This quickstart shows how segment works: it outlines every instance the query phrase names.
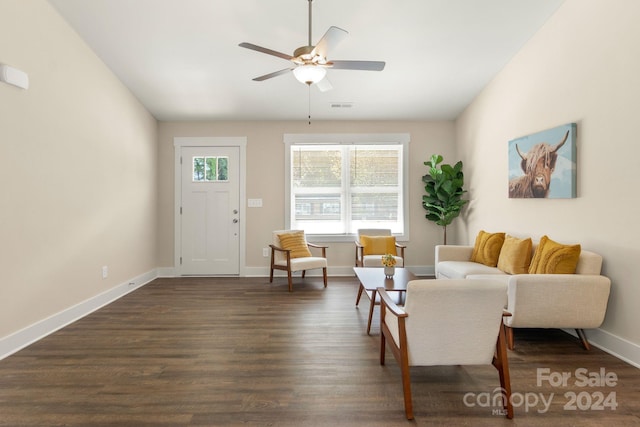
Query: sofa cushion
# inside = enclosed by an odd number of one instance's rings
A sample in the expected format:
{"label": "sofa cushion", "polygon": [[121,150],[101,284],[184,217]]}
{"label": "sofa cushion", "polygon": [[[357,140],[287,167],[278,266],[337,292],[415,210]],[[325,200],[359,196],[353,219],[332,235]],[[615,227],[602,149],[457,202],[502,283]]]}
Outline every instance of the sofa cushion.
{"label": "sofa cushion", "polygon": [[478,263],[470,261],[442,261],[437,265],[438,277],[436,278],[454,279],[465,278],[469,275],[474,274],[489,274],[504,275],[507,274],[495,267],[491,267]]}
{"label": "sofa cushion", "polygon": [[580,244],[574,245],[564,245],[556,242],[550,239],[546,235],[541,238],[529,268],[529,274],[574,274],[579,260],[581,248]]}
{"label": "sofa cushion", "polygon": [[499,255],[497,266],[501,271],[510,274],[523,274],[527,273],[530,264],[532,251],[532,241],[530,238],[524,239],[520,239],[506,234],[504,242]]}
{"label": "sofa cushion", "polygon": [[471,258],[471,261],[483,264],[492,267],[496,267],[501,249],[505,239],[505,233],[488,233],[482,230],[481,229],[476,238],[475,243]]}

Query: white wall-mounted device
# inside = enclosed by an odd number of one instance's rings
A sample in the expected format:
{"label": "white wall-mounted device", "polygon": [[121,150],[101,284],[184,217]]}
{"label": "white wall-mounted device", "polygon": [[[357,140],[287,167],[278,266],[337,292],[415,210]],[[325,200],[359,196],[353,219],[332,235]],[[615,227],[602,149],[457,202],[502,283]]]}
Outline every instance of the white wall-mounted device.
{"label": "white wall-mounted device", "polygon": [[0,81],[16,86],[23,89],[28,89],[29,85],[29,79],[27,74],[22,71],[4,64],[0,64]]}

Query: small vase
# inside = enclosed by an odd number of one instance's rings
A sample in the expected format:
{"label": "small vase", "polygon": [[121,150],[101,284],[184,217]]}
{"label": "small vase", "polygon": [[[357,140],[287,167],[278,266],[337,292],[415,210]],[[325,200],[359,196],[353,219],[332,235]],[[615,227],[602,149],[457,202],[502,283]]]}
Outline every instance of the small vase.
{"label": "small vase", "polygon": [[395,267],[389,267],[385,266],[384,269],[384,273],[387,279],[388,278],[392,278],[394,275],[395,271]]}

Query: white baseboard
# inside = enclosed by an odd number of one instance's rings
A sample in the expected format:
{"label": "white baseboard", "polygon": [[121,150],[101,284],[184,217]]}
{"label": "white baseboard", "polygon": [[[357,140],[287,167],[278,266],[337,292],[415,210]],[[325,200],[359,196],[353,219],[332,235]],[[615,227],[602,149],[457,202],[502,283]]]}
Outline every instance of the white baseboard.
{"label": "white baseboard", "polygon": [[168,278],[177,277],[178,275],[175,268],[173,267],[159,267],[161,268],[157,268],[157,277],[164,278]]}
{"label": "white baseboard", "polygon": [[156,269],[129,280],[111,289],[73,306],[63,311],[53,315],[23,329],[0,339],[0,360],[1,360],[37,341],[114,301],[131,292],[145,285],[156,278],[157,274]]}

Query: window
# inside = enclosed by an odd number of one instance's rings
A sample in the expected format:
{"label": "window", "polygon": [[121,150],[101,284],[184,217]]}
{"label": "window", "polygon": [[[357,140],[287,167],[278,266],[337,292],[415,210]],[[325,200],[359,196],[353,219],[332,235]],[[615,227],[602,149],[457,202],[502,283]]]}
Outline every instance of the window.
{"label": "window", "polygon": [[193,182],[201,182],[228,181],[228,157],[213,157],[207,156],[205,157],[193,157],[192,161],[193,169]]}
{"label": "window", "polygon": [[287,228],[305,230],[306,234],[332,241],[351,240],[358,228],[390,228],[396,236],[408,237],[408,228],[406,195],[406,183],[409,134],[339,135],[335,134],[293,135],[285,135],[287,180]]}

